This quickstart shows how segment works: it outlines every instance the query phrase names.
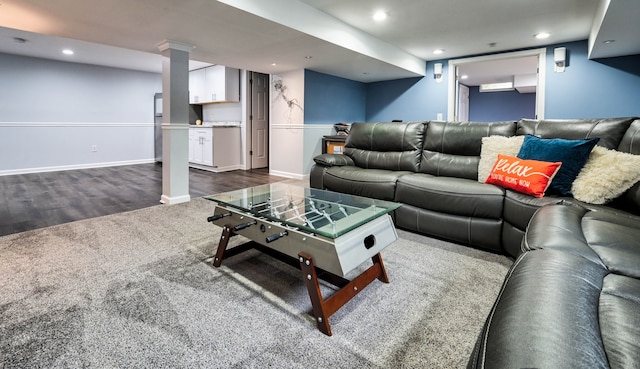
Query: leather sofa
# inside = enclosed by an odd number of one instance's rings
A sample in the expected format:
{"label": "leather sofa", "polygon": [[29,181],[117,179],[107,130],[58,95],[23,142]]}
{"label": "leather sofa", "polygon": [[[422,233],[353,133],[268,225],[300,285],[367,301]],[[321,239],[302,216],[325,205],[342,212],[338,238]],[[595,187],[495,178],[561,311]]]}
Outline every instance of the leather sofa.
{"label": "leather sofa", "polygon": [[522,244],[522,254],[518,257],[508,273],[497,300],[489,315],[468,363],[468,369],[491,368],[640,368],[640,217],[610,209],[591,209],[575,204],[545,206],[538,210],[532,218]]}
{"label": "leather sofa", "polygon": [[[483,138],[494,135],[507,136],[532,134],[544,138],[578,139],[600,137],[599,146],[640,155],[640,120],[633,118],[614,118],[609,119],[555,120],[523,120],[504,122],[445,122],[437,121],[400,123],[396,122],[353,123],[345,144],[344,154],[323,154],[315,157],[310,176],[310,187],[398,202],[402,205],[393,214],[396,227],[518,257],[521,252],[520,246],[531,217],[540,208],[545,205],[580,202],[571,198],[546,196],[538,198],[492,185],[478,182],[478,168]],[[640,212],[640,185],[636,185],[606,207],[625,207],[627,211]],[[602,207],[593,205],[587,208]]]}
{"label": "leather sofa", "polygon": [[322,155],[315,158],[310,180],[312,187],[401,202],[393,217],[398,227],[509,254],[516,258],[489,314],[468,362],[468,369],[503,368],[640,368],[640,182],[607,205],[591,205],[566,197],[533,197],[477,181],[477,169],[482,138],[491,135],[507,136],[532,134],[546,138],[557,137],[571,139],[600,137],[599,145],[640,156],[640,120],[629,118],[600,120],[533,121],[482,123],[462,123],[442,122],[353,124],[346,144],[345,155]]}

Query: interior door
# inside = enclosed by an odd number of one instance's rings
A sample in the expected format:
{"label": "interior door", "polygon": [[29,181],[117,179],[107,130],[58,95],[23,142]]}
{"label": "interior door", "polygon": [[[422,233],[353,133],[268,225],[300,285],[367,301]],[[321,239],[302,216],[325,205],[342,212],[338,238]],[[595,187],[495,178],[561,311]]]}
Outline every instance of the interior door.
{"label": "interior door", "polygon": [[457,119],[462,122],[469,122],[469,87],[459,83],[458,106],[458,112]]}
{"label": "interior door", "polygon": [[268,159],[269,149],[268,145],[269,141],[269,75],[255,72],[251,72],[251,110],[250,114],[251,136],[251,169],[268,167],[269,157]]}

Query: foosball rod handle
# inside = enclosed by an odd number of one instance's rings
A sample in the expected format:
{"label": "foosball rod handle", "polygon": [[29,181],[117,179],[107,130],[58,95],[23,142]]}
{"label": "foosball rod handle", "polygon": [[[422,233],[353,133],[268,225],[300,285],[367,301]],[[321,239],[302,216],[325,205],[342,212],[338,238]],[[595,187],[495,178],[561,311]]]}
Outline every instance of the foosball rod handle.
{"label": "foosball rod handle", "polygon": [[217,220],[231,215],[231,212],[227,213],[226,213],[210,216],[207,219],[208,222],[212,222]]}
{"label": "foosball rod handle", "polygon": [[285,229],[285,231],[275,234],[266,237],[266,243],[270,243],[279,239],[289,234],[288,233]]}
{"label": "foosball rod handle", "polygon": [[242,223],[237,225],[233,227],[233,231],[237,231],[251,226],[257,224],[257,221],[254,220],[246,223]]}

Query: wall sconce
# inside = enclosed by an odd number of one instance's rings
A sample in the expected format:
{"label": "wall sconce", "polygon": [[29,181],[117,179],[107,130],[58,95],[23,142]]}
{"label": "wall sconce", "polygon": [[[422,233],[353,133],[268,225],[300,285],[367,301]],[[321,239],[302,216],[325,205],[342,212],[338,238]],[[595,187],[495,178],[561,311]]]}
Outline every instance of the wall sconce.
{"label": "wall sconce", "polygon": [[434,66],[434,78],[438,84],[439,83],[442,82],[443,78],[442,63],[435,63]]}
{"label": "wall sconce", "polygon": [[567,64],[566,61],[566,48],[564,47],[554,48],[554,71],[558,73],[564,72]]}

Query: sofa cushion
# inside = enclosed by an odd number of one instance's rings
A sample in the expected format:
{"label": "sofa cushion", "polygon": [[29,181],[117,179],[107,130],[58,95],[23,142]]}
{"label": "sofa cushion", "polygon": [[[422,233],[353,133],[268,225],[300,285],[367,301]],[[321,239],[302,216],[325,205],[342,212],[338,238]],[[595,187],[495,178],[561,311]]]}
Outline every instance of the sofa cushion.
{"label": "sofa cushion", "polygon": [[571,189],[573,182],[581,170],[588,159],[593,148],[600,139],[596,138],[581,140],[570,140],[557,138],[551,139],[538,138],[532,135],[527,135],[517,156],[522,159],[547,161],[550,162],[561,162],[562,166],[552,181],[550,188],[550,192],[564,196],[572,196]]}
{"label": "sofa cushion", "polygon": [[404,123],[384,122],[379,123],[353,123],[345,143],[344,154],[352,158],[356,166],[367,169],[400,170],[417,172],[419,165],[424,136],[425,122]]}
{"label": "sofa cushion", "polygon": [[356,165],[351,158],[345,155],[339,154],[322,154],[317,156],[313,159],[316,164],[329,167],[334,166],[347,166],[352,165],[350,166]]}
{"label": "sofa cushion", "polygon": [[534,160],[526,160],[511,156],[498,154],[498,158],[495,163],[488,178],[485,183],[494,184],[506,188],[537,197],[543,197],[546,191],[562,164],[559,161],[554,163]]}
{"label": "sofa cushion", "polygon": [[521,119],[517,125],[517,135],[525,135],[530,134],[538,137],[545,138],[584,139],[599,137],[598,145],[610,149],[617,149],[622,139],[634,118],[611,118],[609,119],[580,119],[566,120],[562,119],[548,120],[543,120]]}
{"label": "sofa cushion", "polygon": [[418,173],[400,176],[397,183],[395,201],[415,206],[420,208],[447,214],[479,218],[501,219],[504,194],[504,189],[496,186],[480,183],[475,180],[451,177],[440,177],[427,174]]}
{"label": "sofa cushion", "polygon": [[637,155],[640,155],[640,119],[635,119],[637,120],[633,121],[625,133],[622,139],[618,148],[618,151],[630,153]]}
{"label": "sofa cushion", "polygon": [[538,198],[527,195],[511,190],[507,190],[505,194],[503,214],[504,220],[519,229],[523,231],[527,228],[529,222],[534,213],[540,208],[546,205],[557,204],[563,202],[563,198],[555,197],[548,197]]}
{"label": "sofa cushion", "polygon": [[501,231],[503,223],[501,219],[493,219],[456,215],[429,210],[422,208],[405,204],[402,204],[394,213],[397,227],[411,231],[443,238],[457,242],[484,248],[501,253],[503,252],[501,245]]}
{"label": "sofa cushion", "polygon": [[540,209],[532,218],[523,243],[523,250],[554,249],[575,254],[588,259],[595,263],[606,265],[611,272],[616,272],[640,278],[640,222],[640,217],[628,213],[605,207],[597,208],[593,210],[574,204],[547,206]]}
{"label": "sofa cushion", "polygon": [[640,242],[640,217],[603,207],[593,211],[577,205],[554,205],[541,208],[532,218],[523,243],[525,252],[516,261],[509,272],[495,305],[490,314],[469,362],[469,368],[525,367],[536,368],[636,368],[640,362]]}
{"label": "sofa cushion", "polygon": [[367,169],[351,166],[338,166],[331,167],[326,170],[323,182],[324,188],[333,191],[384,200],[393,201],[395,197],[396,187],[396,183],[399,177],[410,172],[402,171],[393,171],[377,169]]}
{"label": "sofa cushion", "polygon": [[[489,315],[469,362],[468,368],[478,369],[503,368],[613,368],[634,367],[629,365],[609,366],[612,357],[619,356],[618,350],[637,355],[638,336],[623,335],[630,340],[627,345],[609,347],[603,340],[600,309],[603,281],[607,273],[606,268],[579,256],[555,250],[538,250],[525,253],[518,258],[508,273],[497,300]],[[626,311],[621,310],[613,315],[621,319]]]}
{"label": "sofa cushion", "polygon": [[440,122],[432,121],[427,124],[422,155],[422,159],[420,163],[420,172],[440,176],[464,178],[478,180],[478,167],[483,137],[494,135],[505,136],[514,136],[516,126],[515,122]]}
{"label": "sofa cushion", "polygon": [[[640,155],[640,119],[636,119],[632,123],[622,139],[618,148],[618,151],[625,152],[637,155]],[[620,202],[619,201],[619,206],[633,213],[640,214],[640,183],[637,183],[624,193]]]}

